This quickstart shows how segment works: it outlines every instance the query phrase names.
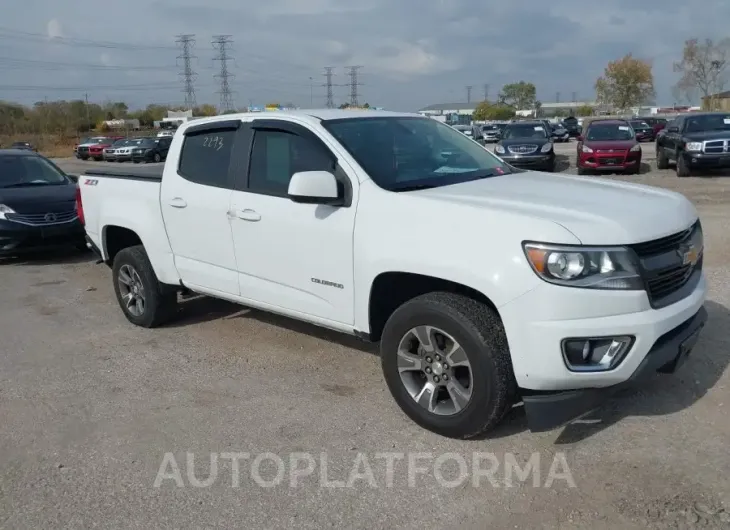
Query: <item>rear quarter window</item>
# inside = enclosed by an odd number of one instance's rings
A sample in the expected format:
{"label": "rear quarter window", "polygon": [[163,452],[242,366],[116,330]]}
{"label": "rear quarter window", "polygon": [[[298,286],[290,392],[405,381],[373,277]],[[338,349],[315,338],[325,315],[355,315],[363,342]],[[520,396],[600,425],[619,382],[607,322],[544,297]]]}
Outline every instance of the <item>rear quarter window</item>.
{"label": "rear quarter window", "polygon": [[187,180],[203,185],[222,188],[228,188],[228,173],[236,131],[230,130],[212,131],[208,130],[203,133],[186,135],[183,142],[178,169],[178,174]]}

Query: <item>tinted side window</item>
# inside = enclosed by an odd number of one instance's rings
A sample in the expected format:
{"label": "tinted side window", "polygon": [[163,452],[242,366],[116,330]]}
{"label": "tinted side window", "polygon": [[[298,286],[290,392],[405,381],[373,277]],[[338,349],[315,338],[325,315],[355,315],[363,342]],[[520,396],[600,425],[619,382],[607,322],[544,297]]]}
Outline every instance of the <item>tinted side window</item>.
{"label": "tinted side window", "polygon": [[207,131],[203,133],[186,136],[181,151],[178,173],[187,180],[204,185],[222,188],[228,188],[228,173],[234,139],[237,131],[225,130],[223,131]]}
{"label": "tinted side window", "polygon": [[294,173],[306,171],[327,171],[334,172],[336,161],[332,154],[320,145],[300,136],[288,132],[260,130],[255,133],[250,165],[248,191],[271,195],[286,196],[291,177]]}

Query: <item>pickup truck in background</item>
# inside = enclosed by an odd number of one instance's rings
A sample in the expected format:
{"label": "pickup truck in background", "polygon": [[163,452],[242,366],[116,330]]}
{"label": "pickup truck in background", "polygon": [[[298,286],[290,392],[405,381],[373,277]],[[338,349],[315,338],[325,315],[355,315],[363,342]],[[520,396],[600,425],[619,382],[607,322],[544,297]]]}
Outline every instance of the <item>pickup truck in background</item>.
{"label": "pickup truck in background", "polygon": [[405,413],[422,427],[445,436],[468,439],[495,427],[513,404],[523,402],[531,430],[553,429],[599,406],[617,390],[657,371],[672,372],[685,360],[706,320],[702,228],[693,204],[680,194],[636,184],[517,170],[456,129],[427,117],[378,111],[326,110],[224,115],[182,124],[173,138],[164,170],[149,166],[133,173],[89,171],[79,179],[77,210],[84,222],[89,245],[111,269],[116,297],[127,320],[141,327],[156,327],[175,317],[179,291],[192,291],[276,313],[380,343],[382,370],[392,396]]}
{"label": "pickup truck in background", "polygon": [[730,112],[705,112],[680,115],[668,124],[662,132],[656,138],[656,156],[658,169],[668,169],[670,162],[675,162],[677,177],[687,177],[700,170],[721,169],[730,170]]}

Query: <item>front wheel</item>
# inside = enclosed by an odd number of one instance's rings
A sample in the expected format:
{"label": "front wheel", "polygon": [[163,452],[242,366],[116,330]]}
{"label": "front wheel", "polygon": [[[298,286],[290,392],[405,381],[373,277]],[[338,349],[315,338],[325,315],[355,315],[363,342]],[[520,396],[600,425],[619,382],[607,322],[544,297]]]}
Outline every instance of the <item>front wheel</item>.
{"label": "front wheel", "polygon": [[386,324],[381,340],[381,365],[389,390],[400,407],[415,423],[428,430],[446,437],[464,439],[476,437],[497,425],[513,402],[516,388],[506,337],[499,316],[488,306],[464,296],[443,292],[423,295],[410,300],[396,310]]}
{"label": "front wheel", "polygon": [[132,323],[139,326],[148,328],[157,327],[171,318],[176,310],[177,298],[177,293],[166,289],[158,280],[142,244],[123,249],[115,256],[112,271],[115,293],[119,304],[126,318]]}
{"label": "front wheel", "polygon": [[691,172],[689,167],[683,154],[681,153],[677,153],[676,171],[677,177],[687,177],[691,176]]}
{"label": "front wheel", "polygon": [[656,143],[656,159],[657,169],[662,170],[669,168],[669,161],[663,147]]}

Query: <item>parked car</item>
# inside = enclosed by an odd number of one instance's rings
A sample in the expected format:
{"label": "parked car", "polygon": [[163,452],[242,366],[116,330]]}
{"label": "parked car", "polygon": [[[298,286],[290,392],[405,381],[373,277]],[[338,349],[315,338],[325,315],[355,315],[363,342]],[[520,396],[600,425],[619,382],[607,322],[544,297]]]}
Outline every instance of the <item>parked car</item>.
{"label": "parked car", "polygon": [[495,153],[503,160],[513,166],[523,168],[533,168],[544,171],[553,172],[556,167],[556,158],[551,139],[551,133],[541,121],[522,121],[508,124],[505,128],[495,148]]}
{"label": "parked car", "polygon": [[[645,186],[516,170],[454,129],[428,117],[411,114],[324,109],[319,111],[236,114],[204,118],[180,126],[165,165],[121,171],[92,170],[80,178],[78,210],[85,223],[89,243],[111,270],[111,281],[121,311],[133,325],[152,328],[176,317],[177,292],[185,289],[270,311],[379,343],[384,378],[396,402],[417,424],[447,437],[473,438],[495,427],[515,403],[522,401],[529,427],[537,431],[559,426],[596,407],[620,389],[658,371],[671,373],[688,357],[708,316],[703,305],[708,288],[702,268],[703,235],[695,205],[679,193]],[[484,227],[477,243],[465,226]],[[434,252],[434,242],[448,241],[448,252]]]}
{"label": "parked car", "polygon": [[582,134],[582,127],[577,118],[571,116],[563,119],[562,124],[569,134],[570,138],[576,138]]}
{"label": "parked car", "polygon": [[118,155],[118,151],[123,147],[129,144],[130,139],[121,139],[114,142],[110,147],[104,148],[103,153],[103,159],[110,162],[119,160]]}
{"label": "parked car", "polygon": [[19,141],[21,142],[15,142],[11,144],[10,149],[24,149],[33,151],[37,152],[37,148],[32,144],[29,142]]}
{"label": "parked car", "polygon": [[174,131],[159,131],[157,135],[158,138],[170,137],[170,138],[174,136]]}
{"label": "parked car", "polygon": [[474,134],[472,129],[471,126],[465,125],[454,125],[453,128],[467,136],[474,138]]}
{"label": "parked car", "polygon": [[172,137],[159,137],[151,138],[141,139],[132,146],[131,153],[131,158],[134,163],[147,162],[159,162],[164,161],[167,157],[170,146],[172,141]]}
{"label": "parked car", "polygon": [[143,138],[133,138],[131,139],[125,139],[117,140],[113,145],[108,148],[104,149],[104,160],[111,161],[123,162],[132,160],[132,153],[133,149],[147,139]]}
{"label": "parked car", "polygon": [[88,156],[96,161],[100,161],[104,160],[104,153],[105,149],[110,148],[116,142],[125,138],[116,136],[114,137],[109,137],[101,141],[92,144],[88,146]]}
{"label": "parked car", "polygon": [[657,137],[656,144],[657,168],[662,169],[668,169],[670,161],[675,162],[677,176],[686,177],[699,170],[718,169],[725,169],[730,170],[730,112],[706,112],[680,115],[667,125],[662,134]]}
{"label": "parked car", "polygon": [[570,135],[566,128],[560,123],[550,123],[551,132],[551,136],[554,142],[568,142],[570,138]]}
{"label": "parked car", "polygon": [[648,125],[652,126],[654,132],[655,138],[659,132],[665,128],[669,120],[664,118],[652,117],[642,117],[641,120],[646,122]]}
{"label": "parked car", "polygon": [[595,172],[622,172],[630,174],[637,174],[640,170],[642,155],[641,147],[629,122],[625,120],[609,119],[593,120],[588,124],[584,134],[578,138],[577,151],[577,166],[579,176]]}
{"label": "parked car", "polygon": [[[76,157],[83,160],[87,160],[92,157],[90,153],[90,149],[95,146],[102,145],[109,146],[120,137],[112,138],[105,136],[101,136],[88,138],[85,142],[81,143],[76,146]],[[103,151],[95,149],[94,151],[97,157],[103,157]]]}
{"label": "parked car", "polygon": [[632,120],[629,122],[635,133],[637,141],[641,142],[648,141],[655,141],[655,135],[653,127],[649,125],[649,124],[642,120]]}
{"label": "parked car", "polygon": [[485,143],[490,143],[498,141],[499,137],[501,133],[500,129],[497,125],[493,124],[489,124],[487,125],[480,125],[474,126],[473,131],[473,137]]}
{"label": "parked car", "polygon": [[67,175],[49,160],[28,149],[0,149],[0,256],[7,257],[59,247],[70,246],[85,248],[85,235],[83,227],[78,218],[75,208],[77,186],[74,178]]}

